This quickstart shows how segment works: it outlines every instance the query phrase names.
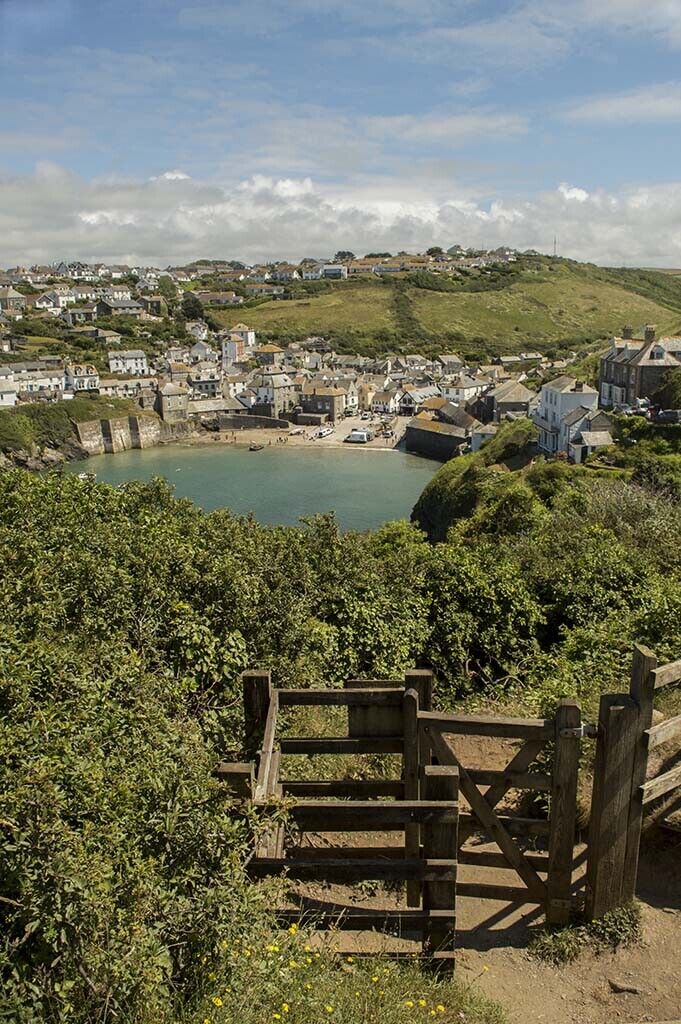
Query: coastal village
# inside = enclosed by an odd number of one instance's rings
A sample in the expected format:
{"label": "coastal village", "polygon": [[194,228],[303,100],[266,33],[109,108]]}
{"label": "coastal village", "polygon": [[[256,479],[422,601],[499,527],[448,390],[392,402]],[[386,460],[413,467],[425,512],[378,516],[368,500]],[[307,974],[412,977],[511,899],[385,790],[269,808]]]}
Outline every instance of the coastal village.
{"label": "coastal village", "polygon": [[[477,451],[504,420],[528,416],[537,425],[541,452],[578,463],[613,442],[610,411],[646,412],[668,369],[681,366],[681,337],[658,337],[654,327],[646,326],[637,338],[632,326],[625,326],[601,358],[598,389],[571,373],[577,351],[558,359],[530,350],[474,363],[449,350],[432,357],[414,353],[375,357],[338,353],[330,339],[313,335],[298,341],[260,340],[248,321],[249,304],[255,299],[282,302],[293,281],[345,281],[356,274],[377,276],[422,271],[448,275],[515,261],[518,254],[506,249],[480,253],[430,251],[424,255],[376,256],[357,259],[341,253],[327,261],[249,267],[222,262],[161,269],[75,262],[5,270],[0,276],[0,408],[17,408],[28,403],[66,401],[85,394],[134,400],[142,411],[154,411],[170,429],[186,423],[217,438],[258,448],[275,443],[334,445],[345,443],[387,448],[403,445],[408,451],[443,460],[465,451]],[[233,308],[231,323],[216,322],[211,313]],[[43,346],[21,328],[29,321]],[[59,350],[87,353],[82,361]]]}

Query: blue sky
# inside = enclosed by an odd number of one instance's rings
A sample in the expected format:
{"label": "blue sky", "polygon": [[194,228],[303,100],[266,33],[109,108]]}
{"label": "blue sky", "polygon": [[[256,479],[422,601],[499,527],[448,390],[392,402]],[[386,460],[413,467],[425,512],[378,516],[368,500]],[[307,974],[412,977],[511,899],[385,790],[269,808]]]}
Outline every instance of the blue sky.
{"label": "blue sky", "polygon": [[250,259],[325,254],[339,248],[418,248],[430,244],[508,244],[549,249],[555,233],[564,254],[609,263],[681,265],[681,0],[523,0],[515,3],[466,0],[351,0],[336,4],[285,0],[136,0],[0,0],[0,264],[74,256],[162,262],[225,254]]}

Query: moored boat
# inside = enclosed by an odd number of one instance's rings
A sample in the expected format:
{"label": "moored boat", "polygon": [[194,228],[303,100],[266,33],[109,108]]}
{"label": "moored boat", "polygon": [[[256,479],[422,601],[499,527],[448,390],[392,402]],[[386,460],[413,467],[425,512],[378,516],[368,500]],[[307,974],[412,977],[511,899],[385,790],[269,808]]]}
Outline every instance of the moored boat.
{"label": "moored boat", "polygon": [[261,443],[251,442],[249,446],[249,451],[259,451],[264,448],[264,444]]}

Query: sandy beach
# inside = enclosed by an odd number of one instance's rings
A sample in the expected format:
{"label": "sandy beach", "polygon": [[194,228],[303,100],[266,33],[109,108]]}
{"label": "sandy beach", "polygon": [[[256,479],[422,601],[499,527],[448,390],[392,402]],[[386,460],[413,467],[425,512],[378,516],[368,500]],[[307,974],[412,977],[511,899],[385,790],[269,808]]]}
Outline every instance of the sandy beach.
{"label": "sandy beach", "polygon": [[178,443],[190,445],[234,445],[238,447],[249,447],[253,442],[274,449],[281,447],[340,448],[347,450],[381,450],[390,451],[396,449],[404,435],[407,420],[396,418],[392,424],[393,437],[378,436],[366,444],[344,443],[344,438],[354,429],[379,429],[381,424],[380,416],[370,420],[363,420],[358,416],[347,418],[335,424],[333,433],[321,438],[317,436],[319,427],[299,427],[293,426],[288,430],[245,428],[235,431],[229,430],[213,433],[206,431]]}

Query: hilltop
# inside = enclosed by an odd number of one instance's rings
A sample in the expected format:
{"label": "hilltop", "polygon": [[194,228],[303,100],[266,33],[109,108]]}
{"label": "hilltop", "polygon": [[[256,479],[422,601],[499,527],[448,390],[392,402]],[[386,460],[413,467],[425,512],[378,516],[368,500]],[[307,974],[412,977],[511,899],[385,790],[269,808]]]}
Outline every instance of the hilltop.
{"label": "hilltop", "polygon": [[[678,331],[681,326],[681,280],[661,271],[608,269],[566,260],[522,256],[515,264],[495,265],[463,275],[457,280],[423,271],[382,277],[362,276],[339,282],[294,283],[287,289],[292,298],[265,302],[242,312],[263,339],[298,340],[317,334],[330,339],[339,351],[357,351],[368,355],[388,351],[433,354],[442,350],[443,342],[456,351],[483,356],[510,354],[535,347],[560,351],[584,349],[620,330],[624,322],[638,326],[653,322],[662,333]],[[234,310],[210,310],[215,319],[227,327],[234,322]]]}

